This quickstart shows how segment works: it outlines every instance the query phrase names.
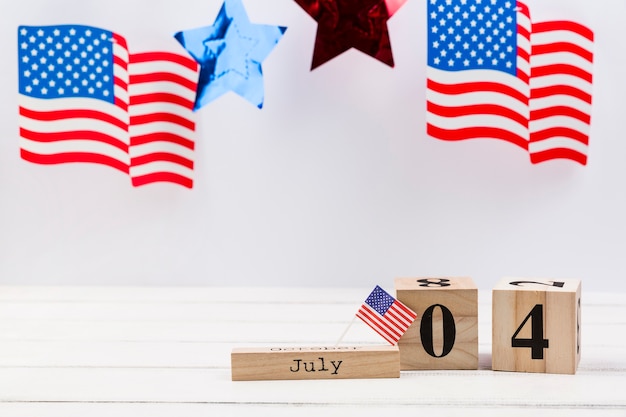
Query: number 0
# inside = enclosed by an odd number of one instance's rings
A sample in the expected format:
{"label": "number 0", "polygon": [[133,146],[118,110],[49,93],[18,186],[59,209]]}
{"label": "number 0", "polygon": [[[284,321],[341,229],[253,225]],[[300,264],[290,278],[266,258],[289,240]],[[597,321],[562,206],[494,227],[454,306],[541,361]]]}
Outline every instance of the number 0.
{"label": "number 0", "polygon": [[[449,354],[453,347],[455,342],[456,332],[455,322],[451,311],[446,307],[439,304],[435,304],[426,309],[421,320],[420,329],[421,342],[424,349],[430,356],[437,358],[443,357]],[[437,355],[434,351],[433,328],[433,314],[436,307],[441,308],[443,327],[443,348],[441,354]]]}

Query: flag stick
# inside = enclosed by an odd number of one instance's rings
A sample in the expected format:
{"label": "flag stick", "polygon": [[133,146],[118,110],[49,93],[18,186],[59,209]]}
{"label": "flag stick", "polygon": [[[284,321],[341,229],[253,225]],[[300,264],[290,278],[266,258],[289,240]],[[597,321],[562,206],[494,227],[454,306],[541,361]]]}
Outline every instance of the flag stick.
{"label": "flag stick", "polygon": [[356,319],[356,316],[354,316],[352,320],[342,334],[335,344],[335,347],[337,347],[341,342],[351,327],[354,323]]}

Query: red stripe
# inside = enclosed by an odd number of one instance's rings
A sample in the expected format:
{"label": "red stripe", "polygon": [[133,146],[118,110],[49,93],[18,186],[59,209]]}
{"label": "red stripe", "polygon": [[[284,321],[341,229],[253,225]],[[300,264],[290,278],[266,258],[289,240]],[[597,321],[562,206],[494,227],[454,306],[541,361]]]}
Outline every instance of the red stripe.
{"label": "red stripe", "polygon": [[533,23],[532,27],[533,33],[538,33],[554,31],[567,31],[575,33],[593,42],[594,38],[594,34],[592,30],[581,24],[575,22],[569,21],[548,21],[536,23]]}
{"label": "red stripe", "polygon": [[363,305],[359,311],[365,317],[371,321],[375,325],[395,340],[397,340],[402,336],[398,332],[387,323],[382,320],[380,315],[370,310],[367,305]]}
{"label": "red stripe", "polygon": [[19,114],[34,120],[45,121],[57,121],[67,119],[79,118],[92,119],[102,121],[118,127],[126,132],[129,128],[125,123],[113,116],[96,110],[84,110],[80,109],[64,110],[46,111],[44,112],[31,110],[20,106],[19,109]]}
{"label": "red stripe", "polygon": [[130,105],[137,105],[155,103],[169,103],[179,105],[187,109],[192,110],[194,106],[194,102],[186,99],[180,96],[168,93],[153,93],[151,94],[138,95],[130,97]]}
{"label": "red stripe", "polygon": [[478,82],[455,84],[448,85],[439,83],[428,78],[427,83],[427,88],[438,93],[449,95],[457,95],[475,92],[491,92],[500,93],[515,99],[526,105],[528,104],[528,97],[517,90],[513,88],[499,83],[489,82]]}
{"label": "red stripe", "polygon": [[380,335],[388,342],[393,345],[395,345],[399,339],[397,339],[391,335],[386,332],[384,328],[378,328],[377,324],[369,322],[369,317],[365,315],[362,311],[357,312],[357,317],[363,320],[364,323],[374,330]]}
{"label": "red stripe", "polygon": [[402,303],[398,301],[394,302],[393,307],[397,309],[402,311],[406,316],[413,320],[417,317],[417,314],[412,310]]}
{"label": "red stripe", "polygon": [[521,58],[525,61],[529,62],[530,58],[530,52],[525,49],[524,49],[519,46],[517,48],[517,53],[519,57],[520,58]]}
{"label": "red stripe", "polygon": [[534,88],[531,91],[531,99],[536,99],[548,97],[558,95],[569,96],[574,97],[580,100],[590,104],[592,103],[592,96],[589,94],[575,87],[566,85],[553,85],[548,87]]}
{"label": "red stripe", "polygon": [[155,132],[155,133],[138,136],[131,137],[131,146],[133,146],[145,144],[158,141],[163,141],[173,143],[187,148],[194,151],[195,144],[192,140],[173,134],[165,132]]}
{"label": "red stripe", "polygon": [[398,314],[396,310],[392,310],[393,307],[389,309],[385,315],[385,317],[389,317],[393,319],[394,323],[398,329],[402,332],[404,332],[407,330],[411,323],[407,321],[407,319]]}
{"label": "red stripe", "polygon": [[169,82],[177,84],[182,86],[194,92],[197,90],[197,83],[179,75],[167,72],[153,72],[155,73],[136,74],[130,75],[129,79],[131,85],[143,83],[158,82]]}
{"label": "red stripe", "polygon": [[593,62],[593,53],[590,51],[578,45],[573,44],[569,42],[555,42],[550,44],[540,45],[533,45],[532,50],[532,55],[534,56],[543,54],[547,54],[561,52],[566,52],[574,54],[579,56],[583,58],[591,63]]}
{"label": "red stripe", "polygon": [[190,189],[193,187],[193,183],[192,179],[173,173],[167,172],[158,172],[141,176],[133,177],[132,180],[132,184],[136,187],[159,182],[168,182],[177,184],[185,187]]}
{"label": "red stripe", "polygon": [[43,133],[31,131],[24,128],[20,128],[20,136],[26,139],[43,143],[56,142],[66,140],[89,140],[104,143],[115,147],[125,152],[128,152],[128,145],[118,139],[100,132],[92,131],[69,131],[65,132]]}
{"label": "red stripe", "polygon": [[128,88],[128,83],[116,76],[115,78],[114,76],[114,85],[115,85],[126,91]]}
{"label": "red stripe", "polygon": [[510,119],[527,128],[528,126],[528,121],[526,117],[509,108],[493,104],[483,104],[469,105],[458,107],[440,106],[427,100],[427,111],[443,117],[458,117],[472,115],[498,115]]}
{"label": "red stripe", "polygon": [[169,113],[151,113],[146,115],[136,116],[130,116],[130,125],[134,126],[151,123],[158,122],[167,122],[182,126],[187,128],[193,131],[195,128],[195,122],[189,120],[180,116]]}
{"label": "red stripe", "polygon": [[517,27],[518,36],[521,36],[526,39],[530,40],[531,34],[529,29],[523,26],[518,24]]}
{"label": "red stripe", "polygon": [[132,158],[130,163],[131,167],[134,167],[150,163],[162,161],[175,163],[179,165],[184,166],[190,169],[193,169],[194,162],[182,156],[166,152],[156,152]]}
{"label": "red stripe", "polygon": [[502,129],[491,127],[473,127],[453,130],[443,129],[428,123],[427,126],[427,134],[438,139],[449,141],[456,141],[468,139],[485,138],[500,139],[516,145],[525,150],[528,149],[527,139],[521,137],[512,132]]}
{"label": "red stripe", "polygon": [[538,110],[534,110],[530,112],[530,121],[536,121],[545,118],[556,116],[565,116],[573,118],[579,120],[584,123],[590,124],[591,119],[590,115],[573,108],[566,106],[554,106],[550,107],[544,108]]}
{"label": "red stripe", "polygon": [[128,49],[126,40],[125,39],[125,38],[115,33],[113,33],[113,41],[118,44],[122,47],[127,50]]}
{"label": "red stripe", "polygon": [[553,64],[540,67],[535,67],[531,68],[531,77],[533,78],[545,76],[558,75],[569,75],[577,77],[586,81],[592,84],[592,74],[580,68],[573,65],[565,64]]}
{"label": "red stripe", "polygon": [[529,10],[528,6],[525,3],[518,1],[516,3],[517,10],[518,8],[518,13],[520,13],[528,17],[530,17]]}
{"label": "red stripe", "polygon": [[587,156],[581,153],[571,149],[563,148],[555,148],[539,152],[531,153],[530,157],[533,164],[536,164],[550,160],[559,159],[567,159],[575,161],[583,165],[587,165]]}
{"label": "red stripe", "polygon": [[374,311],[367,305],[363,308],[370,316],[370,320],[373,320],[381,329],[386,330],[397,340],[402,336],[402,331],[400,327],[396,325],[385,316],[387,315],[381,316],[376,312]]}
{"label": "red stripe", "polygon": [[181,55],[175,53],[167,52],[146,52],[142,53],[138,53],[130,55],[129,62],[132,64],[150,62],[159,61],[163,61],[172,62],[178,64],[187,68],[192,71],[197,71],[198,67],[198,63],[194,60],[192,58]]}
{"label": "red stripe", "polygon": [[120,57],[116,55],[114,55],[113,60],[114,65],[117,65],[126,70],[128,69],[128,64],[125,60]]}
{"label": "red stripe", "polygon": [[588,146],[588,142],[589,138],[588,135],[573,129],[564,127],[555,127],[535,132],[531,132],[530,137],[530,142],[536,142],[547,139],[555,137],[564,137],[573,139],[578,141]]}
{"label": "red stripe", "polygon": [[23,159],[34,163],[48,165],[66,163],[94,163],[108,166],[116,169],[124,173],[128,174],[130,168],[125,164],[116,159],[104,155],[84,152],[71,152],[48,155],[44,155],[33,153],[23,149],[20,149],[20,154]]}

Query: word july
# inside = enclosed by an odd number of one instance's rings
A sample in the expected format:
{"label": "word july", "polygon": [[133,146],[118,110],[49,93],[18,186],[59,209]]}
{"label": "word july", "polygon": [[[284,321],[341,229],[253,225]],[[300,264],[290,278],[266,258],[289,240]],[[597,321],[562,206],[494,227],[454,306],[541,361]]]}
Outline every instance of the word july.
{"label": "word july", "polygon": [[231,355],[232,381],[253,380],[289,380],[322,379],[387,378],[400,378],[400,354],[397,346],[370,346],[330,347],[320,346],[318,347],[278,347],[256,348],[234,348]]}
{"label": "word july", "polygon": [[[302,359],[294,359],[293,362],[296,362],[295,367],[290,367],[290,372],[301,372],[301,367],[300,369],[301,362],[305,372],[316,372],[315,365],[315,361],[307,362]],[[330,375],[337,375],[339,368],[343,361],[341,360],[335,361],[331,360],[330,363],[335,370]],[[330,370],[325,367],[325,361],[323,357],[318,357],[321,363],[321,367],[316,370],[319,372],[325,372]]]}

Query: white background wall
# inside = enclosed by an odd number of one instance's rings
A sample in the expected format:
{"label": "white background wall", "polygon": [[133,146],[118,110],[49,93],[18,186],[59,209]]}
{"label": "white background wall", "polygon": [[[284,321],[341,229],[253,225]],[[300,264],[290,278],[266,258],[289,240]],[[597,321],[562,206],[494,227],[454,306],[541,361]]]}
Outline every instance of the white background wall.
{"label": "white background wall", "polygon": [[0,4],[0,97],[0,284],[76,284],[368,286],[376,283],[391,290],[397,276],[470,275],[482,289],[489,289],[502,276],[582,279],[585,290],[626,290],[626,140],[624,132],[626,86],[624,49],[626,4],[625,0],[528,0],[534,20],[569,19],[588,24],[596,33],[593,117],[588,166],[563,160],[532,166],[526,153],[507,143],[491,140],[448,143],[425,137],[426,0],[411,0],[388,22],[396,67],[390,68],[354,49],[310,72],[316,24],[293,0],[249,0],[244,2],[252,22],[288,26],[286,34],[263,65],[266,99],[262,111],[231,92],[199,111],[194,190],[164,183],[133,189],[127,176],[104,166],[82,164],[37,166],[19,158],[17,110],[17,25],[76,23],[92,25],[126,34],[132,50],[156,45],[177,31],[212,24],[221,4],[219,0],[24,0]]}

